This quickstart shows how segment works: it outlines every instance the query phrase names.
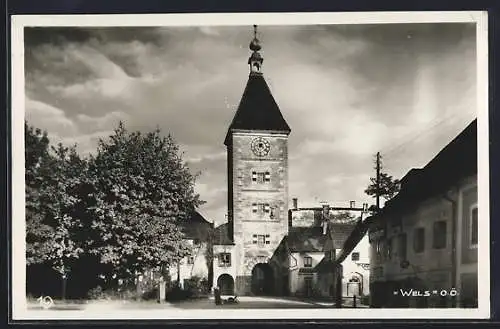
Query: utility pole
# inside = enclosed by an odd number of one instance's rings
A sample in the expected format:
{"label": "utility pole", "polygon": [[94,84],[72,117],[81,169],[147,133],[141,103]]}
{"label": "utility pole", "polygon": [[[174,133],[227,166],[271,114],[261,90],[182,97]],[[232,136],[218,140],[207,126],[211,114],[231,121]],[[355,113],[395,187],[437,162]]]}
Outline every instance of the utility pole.
{"label": "utility pole", "polygon": [[381,163],[381,159],[380,152],[377,152],[376,159],[376,206],[377,212],[380,208],[380,179]]}

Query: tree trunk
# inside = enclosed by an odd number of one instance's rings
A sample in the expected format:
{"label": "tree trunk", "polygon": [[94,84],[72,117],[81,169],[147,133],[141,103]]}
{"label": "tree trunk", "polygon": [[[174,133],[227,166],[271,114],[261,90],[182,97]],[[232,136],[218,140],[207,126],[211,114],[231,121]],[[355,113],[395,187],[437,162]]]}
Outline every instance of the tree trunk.
{"label": "tree trunk", "polygon": [[62,290],[61,297],[64,302],[66,298],[66,291],[67,281],[67,277],[66,273],[63,273],[61,277],[62,279]]}

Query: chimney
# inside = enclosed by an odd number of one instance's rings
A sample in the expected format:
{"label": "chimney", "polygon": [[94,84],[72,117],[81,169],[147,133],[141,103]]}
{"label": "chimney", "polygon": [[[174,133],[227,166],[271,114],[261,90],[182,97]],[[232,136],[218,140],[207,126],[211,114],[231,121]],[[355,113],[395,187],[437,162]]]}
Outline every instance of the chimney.
{"label": "chimney", "polygon": [[330,210],[330,206],[327,204],[323,204],[322,207],[323,211],[322,212],[323,216],[323,220],[328,220]]}
{"label": "chimney", "polygon": [[323,235],[326,235],[327,233],[328,223],[329,222],[325,220],[325,222],[324,220],[322,224],[323,228]]}
{"label": "chimney", "polygon": [[292,201],[294,211],[295,210],[299,209],[298,208],[298,200],[297,198],[293,198]]}

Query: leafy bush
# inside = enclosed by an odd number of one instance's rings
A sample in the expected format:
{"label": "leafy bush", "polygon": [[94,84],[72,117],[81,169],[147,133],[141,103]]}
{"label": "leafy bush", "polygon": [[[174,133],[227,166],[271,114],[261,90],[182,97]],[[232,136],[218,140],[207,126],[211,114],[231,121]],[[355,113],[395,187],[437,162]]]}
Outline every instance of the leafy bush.
{"label": "leafy bush", "polygon": [[177,288],[174,288],[168,292],[166,297],[167,301],[180,301],[188,299],[192,297],[193,293],[189,290],[184,290],[180,288],[176,287]]}
{"label": "leafy bush", "polygon": [[101,286],[97,286],[97,287],[90,289],[87,295],[88,295],[88,298],[92,300],[103,299],[105,296],[103,290]]}

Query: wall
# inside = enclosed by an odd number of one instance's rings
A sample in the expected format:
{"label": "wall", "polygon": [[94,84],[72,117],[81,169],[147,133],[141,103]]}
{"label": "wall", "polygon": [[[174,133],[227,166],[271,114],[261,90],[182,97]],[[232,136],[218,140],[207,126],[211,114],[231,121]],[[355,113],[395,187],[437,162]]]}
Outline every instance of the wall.
{"label": "wall", "polygon": [[192,250],[191,256],[194,262],[191,265],[188,260],[189,256],[183,258],[178,266],[173,266],[169,269],[169,273],[172,281],[177,281],[178,275],[179,270],[180,272],[180,286],[184,288],[184,280],[189,279],[196,276],[207,279],[208,277],[209,270],[205,255],[207,246],[206,242],[198,245],[194,245],[193,240],[187,240],[188,244],[191,246]]}
{"label": "wall", "polygon": [[[220,276],[224,274],[229,274],[233,279],[236,283],[237,265],[235,252],[236,250],[235,246],[229,245],[214,245],[213,248],[214,259],[213,268],[214,275],[213,276],[213,282],[212,287],[217,287],[217,282]],[[227,253],[231,254],[231,266],[219,266],[219,257],[218,259],[220,253]]]}
{"label": "wall", "polygon": [[[231,176],[232,199],[229,205],[232,221],[235,246],[234,254],[236,265],[236,288],[239,295],[250,294],[251,274],[254,266],[260,262],[267,262],[272,256],[276,248],[288,231],[288,159],[287,136],[282,134],[258,133],[235,133],[232,137],[232,153],[233,159],[231,165],[233,169]],[[253,154],[250,146],[253,139],[259,136],[266,138],[271,144],[270,152],[267,156],[260,158]],[[274,208],[274,218],[270,218],[269,213],[261,216],[252,212],[252,204],[261,202],[270,204]],[[252,171],[261,171],[271,171],[271,181],[263,184],[252,183]],[[259,246],[252,243],[254,235],[269,235],[269,244]]]}
{"label": "wall", "polygon": [[300,269],[304,269],[304,257],[312,257],[312,265],[309,269],[314,269],[324,257],[324,252],[307,252],[303,253],[295,252],[290,254],[290,265],[289,284],[290,294],[293,295],[303,294],[305,287],[305,277],[313,277],[313,285],[315,286],[317,282],[317,277],[315,273],[306,274],[300,273]]}
{"label": "wall", "polygon": [[[414,280],[413,286],[408,288],[428,290],[434,290],[451,289],[452,255],[451,250],[452,238],[452,203],[442,197],[434,197],[411,208],[406,208],[404,213],[395,214],[381,219],[385,229],[385,236],[380,239],[383,243],[382,253],[378,254],[376,250],[377,239],[370,244],[371,268],[371,282],[386,281],[397,281],[402,282],[409,279]],[[446,246],[442,249],[436,249],[432,246],[434,221],[446,221]],[[398,251],[397,235],[401,233],[406,233],[407,237],[406,245],[407,259],[410,265],[406,268],[401,267],[402,258]],[[415,252],[413,247],[414,241],[414,232],[415,228],[425,228],[425,247],[423,252]],[[408,302],[410,307],[416,307],[417,300],[409,298]],[[392,237],[393,247],[390,253],[387,245]],[[432,298],[428,303],[443,303],[443,301]]]}
{"label": "wall", "polygon": [[[365,235],[358,244],[342,263],[343,268],[342,291],[344,296],[351,296],[354,285],[350,284],[348,285],[349,280],[354,276],[360,279],[359,292],[366,296],[370,294],[369,286],[370,280],[370,267],[366,267],[370,265],[370,247],[368,235]],[[359,260],[355,262],[352,258],[352,253],[359,253]]]}
{"label": "wall", "polygon": [[[457,245],[458,249],[457,256],[457,289],[460,291],[459,306],[470,307],[477,307],[478,287],[478,278],[477,274],[478,270],[477,264],[478,256],[478,248],[470,245],[469,241],[470,237],[470,213],[471,207],[477,205],[478,200],[477,179],[477,175],[467,180],[461,187],[459,191],[458,204],[458,216]],[[477,221],[481,221],[480,217]]]}

